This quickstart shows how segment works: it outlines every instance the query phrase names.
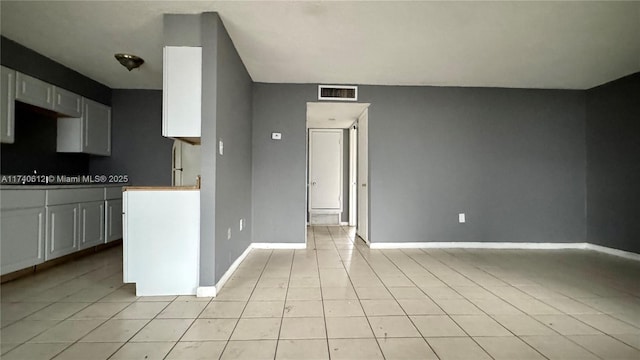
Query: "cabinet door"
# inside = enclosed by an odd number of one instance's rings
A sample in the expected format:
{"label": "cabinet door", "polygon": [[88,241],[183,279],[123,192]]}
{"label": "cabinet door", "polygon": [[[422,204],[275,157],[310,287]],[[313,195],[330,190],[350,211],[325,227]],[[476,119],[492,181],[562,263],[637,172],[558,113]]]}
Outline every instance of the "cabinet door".
{"label": "cabinet door", "polygon": [[16,72],[16,100],[46,109],[53,110],[53,85],[47,83],[38,79],[23,74],[19,72]]}
{"label": "cabinet door", "polygon": [[0,67],[1,72],[0,81],[1,90],[0,91],[0,143],[14,143],[15,108],[15,78],[16,74],[15,71],[4,67]]}
{"label": "cabinet door", "polygon": [[116,199],[112,200],[106,200],[106,241],[108,242],[120,239],[123,237],[123,221],[122,207],[123,203],[121,199]]}
{"label": "cabinet door", "polygon": [[10,210],[3,210],[1,214],[1,219],[0,236],[2,240],[0,249],[1,259],[1,273],[4,274],[38,264],[44,262],[44,245],[45,207]]}
{"label": "cabinet door", "polygon": [[54,86],[54,111],[61,114],[72,117],[82,117],[82,98],[81,96],[66,90]]}
{"label": "cabinet door", "polygon": [[163,71],[163,136],[181,138],[199,138],[201,134],[201,106],[202,60],[202,49],[198,47],[181,47],[169,46],[164,48]]}
{"label": "cabinet door", "polygon": [[49,260],[74,252],[78,247],[78,234],[79,230],[78,221],[78,204],[67,204],[47,207],[47,222],[46,249],[45,260]]}
{"label": "cabinet door", "polygon": [[105,213],[104,208],[104,201],[98,201],[96,202],[82,203],[79,205],[80,211],[80,241],[79,248],[82,249],[105,243],[104,229],[105,231],[104,218]]}
{"label": "cabinet door", "polygon": [[107,106],[85,98],[84,104],[83,123],[83,152],[96,155],[102,155],[109,156],[111,152],[111,109]]}

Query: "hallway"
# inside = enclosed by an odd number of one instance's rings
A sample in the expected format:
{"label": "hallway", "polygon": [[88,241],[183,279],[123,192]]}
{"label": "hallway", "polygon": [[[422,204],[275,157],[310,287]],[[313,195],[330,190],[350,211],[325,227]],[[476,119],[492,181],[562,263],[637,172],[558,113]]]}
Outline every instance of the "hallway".
{"label": "hallway", "polygon": [[309,227],[306,250],[252,250],[215,299],[191,297],[136,297],[131,285],[122,284],[122,258],[120,246],[2,286],[2,359],[88,359],[97,359],[453,359],[640,359],[640,263],[583,250],[419,250],[371,250],[359,240],[353,245],[354,229],[345,227]]}

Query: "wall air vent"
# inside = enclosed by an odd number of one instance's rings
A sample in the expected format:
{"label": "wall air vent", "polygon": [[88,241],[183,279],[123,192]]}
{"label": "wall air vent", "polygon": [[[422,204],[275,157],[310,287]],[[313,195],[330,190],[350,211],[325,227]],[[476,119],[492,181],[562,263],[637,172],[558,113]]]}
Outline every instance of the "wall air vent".
{"label": "wall air vent", "polygon": [[351,86],[329,85],[319,85],[318,90],[318,100],[346,101],[357,101],[357,86]]}

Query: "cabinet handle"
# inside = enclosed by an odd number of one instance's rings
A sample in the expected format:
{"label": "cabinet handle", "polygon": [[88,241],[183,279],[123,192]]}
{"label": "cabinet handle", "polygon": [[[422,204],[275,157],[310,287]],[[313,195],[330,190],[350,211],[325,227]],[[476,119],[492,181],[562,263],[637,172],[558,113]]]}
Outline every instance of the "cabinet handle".
{"label": "cabinet handle", "polygon": [[[15,90],[15,86],[13,89],[11,85],[10,85],[12,81],[11,80],[13,76],[13,74],[9,74],[8,76],[9,78],[7,91],[7,95],[9,95],[9,102],[8,102],[6,111],[7,113],[7,118],[10,118],[11,112],[11,108],[16,105],[13,104],[15,104],[14,100],[15,96],[10,94],[12,94]],[[7,125],[7,136],[10,137],[12,136],[12,122],[8,120]]]}

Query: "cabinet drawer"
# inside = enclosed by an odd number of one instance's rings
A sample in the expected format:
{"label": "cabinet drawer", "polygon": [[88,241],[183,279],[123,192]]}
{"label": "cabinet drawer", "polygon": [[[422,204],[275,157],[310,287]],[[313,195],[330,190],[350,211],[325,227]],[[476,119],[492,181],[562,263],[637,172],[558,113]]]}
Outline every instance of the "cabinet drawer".
{"label": "cabinet drawer", "polygon": [[45,190],[1,190],[0,199],[0,207],[3,211],[7,209],[16,209],[24,208],[45,207]]}
{"label": "cabinet drawer", "polygon": [[72,117],[82,117],[82,98],[81,96],[66,90],[54,86],[54,111],[58,112],[58,113]]}
{"label": "cabinet drawer", "polygon": [[47,83],[43,81],[18,72],[16,74],[16,100],[46,109],[53,110],[53,85]]}
{"label": "cabinet drawer", "polygon": [[104,187],[96,187],[94,188],[64,189],[47,190],[47,206],[55,205],[76,203],[97,201],[104,200]]}

